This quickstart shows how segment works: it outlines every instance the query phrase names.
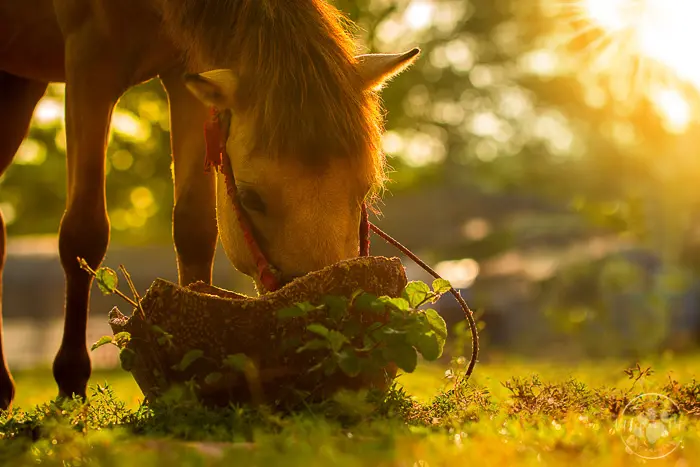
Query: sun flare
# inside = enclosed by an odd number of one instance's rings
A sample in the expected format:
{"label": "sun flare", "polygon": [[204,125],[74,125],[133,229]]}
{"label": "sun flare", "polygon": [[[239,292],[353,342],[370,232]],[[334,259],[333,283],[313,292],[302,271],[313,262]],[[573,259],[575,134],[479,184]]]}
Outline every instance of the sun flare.
{"label": "sun flare", "polygon": [[613,31],[619,30],[623,28],[629,23],[630,15],[625,12],[625,7],[628,2],[624,0],[586,0],[584,6],[587,12],[588,16],[602,27],[608,30]]}
{"label": "sun flare", "polygon": [[700,60],[697,56],[697,48],[700,43],[700,1],[694,0],[549,0],[550,4],[558,7],[560,13],[574,24],[574,31],[568,33],[568,42],[584,41],[583,51],[590,66],[587,71],[599,77],[604,76],[609,80],[610,88],[624,101],[642,96],[651,100],[663,115],[672,130],[681,131],[693,117],[689,101],[700,97]]}
{"label": "sun flare", "polygon": [[700,61],[697,57],[697,48],[700,43],[700,2],[689,0],[585,0],[585,8],[591,19],[610,33],[629,29],[639,53],[667,67],[681,79],[687,80],[700,90]]}

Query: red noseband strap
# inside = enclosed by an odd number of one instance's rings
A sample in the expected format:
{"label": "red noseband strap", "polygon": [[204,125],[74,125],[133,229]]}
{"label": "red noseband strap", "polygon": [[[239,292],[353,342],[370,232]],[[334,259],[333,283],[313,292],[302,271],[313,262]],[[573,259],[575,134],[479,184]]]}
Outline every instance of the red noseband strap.
{"label": "red noseband strap", "polygon": [[[281,284],[278,274],[262,252],[256,240],[251,222],[239,202],[231,163],[226,151],[226,145],[228,130],[228,121],[222,121],[221,114],[217,109],[212,107],[210,111],[210,117],[205,123],[206,158],[205,170],[209,171],[213,168],[217,171],[224,174],[227,188],[227,192],[231,200],[237,220],[242,229],[246,244],[256,264],[259,281],[268,292],[274,291],[280,288]],[[360,247],[359,252],[360,256],[369,256],[370,232],[368,214],[364,203],[361,210],[360,235]]]}

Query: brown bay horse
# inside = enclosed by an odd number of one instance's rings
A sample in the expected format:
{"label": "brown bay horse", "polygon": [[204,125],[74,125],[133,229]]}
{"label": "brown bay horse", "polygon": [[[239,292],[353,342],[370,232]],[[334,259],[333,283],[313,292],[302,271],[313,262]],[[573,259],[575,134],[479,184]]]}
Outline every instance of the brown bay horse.
{"label": "brown bay horse", "polygon": [[[357,254],[361,205],[383,185],[386,163],[379,147],[383,122],[378,93],[383,84],[416,60],[418,49],[401,54],[354,55],[354,43],[339,12],[323,0],[0,0],[0,175],[7,169],[26,134],[34,109],[50,82],[66,82],[67,204],[59,229],[59,250],[66,281],[63,338],[52,368],[61,397],[84,396],[92,368],[85,341],[91,277],[79,267],[77,257],[85,258],[92,268],[100,267],[109,243],[110,227],[105,200],[105,157],[112,112],[121,95],[131,87],[158,76],[166,89],[170,109],[174,188],[173,233],[180,284],[201,280],[210,283],[216,242],[219,234],[230,262],[240,271],[254,277],[255,265],[247,249],[220,179],[203,170],[205,147],[203,128],[210,107],[232,111],[226,145],[240,200],[253,225],[258,242],[285,281]],[[2,349],[0,313],[0,410],[11,406],[15,388]],[[0,215],[0,279],[5,257],[5,228]]]}

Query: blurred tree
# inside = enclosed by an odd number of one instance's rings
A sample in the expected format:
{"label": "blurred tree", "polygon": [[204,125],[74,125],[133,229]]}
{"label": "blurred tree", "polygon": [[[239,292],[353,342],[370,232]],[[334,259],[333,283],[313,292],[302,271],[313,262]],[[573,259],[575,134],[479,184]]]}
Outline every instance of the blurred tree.
{"label": "blurred tree", "polygon": [[[169,125],[165,93],[157,79],[130,90],[120,101],[114,114],[107,157],[107,199],[112,226],[113,238],[122,243],[132,244],[170,241],[170,221],[172,205],[172,187],[169,154]],[[6,219],[9,235],[56,233],[65,207],[65,144],[63,85],[53,84],[37,107],[29,135],[20,148],[14,162],[0,182],[0,204]]]}
{"label": "blurred tree", "polygon": [[[697,146],[697,111],[681,130],[669,123],[669,112],[649,95],[628,105],[624,85],[607,83],[585,72],[588,66],[580,52],[597,38],[571,32],[579,23],[556,12],[575,2],[532,0],[336,0],[336,4],[356,22],[364,51],[397,52],[418,45],[424,54],[411,71],[401,75],[382,92],[389,119],[384,145],[393,168],[391,192],[423,188],[428,184],[455,184],[483,193],[535,197],[578,214],[591,227],[635,237],[671,260],[680,260],[690,239],[691,222],[697,222],[700,199],[692,188],[700,172],[700,160],[694,156]],[[155,80],[131,90],[118,103],[108,155],[108,200],[114,240],[125,243],[170,242],[171,189],[167,106],[161,85]],[[56,232],[65,201],[64,136],[61,86],[53,85],[37,109],[29,138],[22,146],[15,162],[0,182],[0,201],[11,235]],[[471,254],[492,236],[504,239],[503,226],[497,226],[477,243],[465,238],[459,255]]]}

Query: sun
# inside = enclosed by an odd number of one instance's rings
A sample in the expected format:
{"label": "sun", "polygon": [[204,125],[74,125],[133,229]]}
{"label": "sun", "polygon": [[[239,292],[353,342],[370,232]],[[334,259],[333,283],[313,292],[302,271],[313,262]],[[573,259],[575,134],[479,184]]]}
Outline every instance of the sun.
{"label": "sun", "polygon": [[700,0],[548,0],[549,4],[557,6],[563,14],[574,21],[579,29],[570,34],[569,40],[574,41],[584,34],[594,35],[596,39],[591,41],[584,50],[593,74],[608,77],[612,87],[622,93],[627,92],[633,97],[645,96],[651,100],[675,130],[682,130],[693,117],[688,101],[699,97],[689,95],[688,88],[700,97],[700,60],[697,49],[700,44]]}
{"label": "sun", "polygon": [[625,0],[586,0],[584,6],[585,10],[590,18],[604,28],[611,31],[621,30],[630,24],[633,18],[629,9],[632,2]]}
{"label": "sun", "polygon": [[633,36],[637,50],[629,52],[641,54],[667,67],[681,79],[686,80],[700,90],[700,61],[697,57],[697,49],[700,42],[700,2],[689,0],[584,0],[585,9],[591,19],[610,33],[628,29]]}

